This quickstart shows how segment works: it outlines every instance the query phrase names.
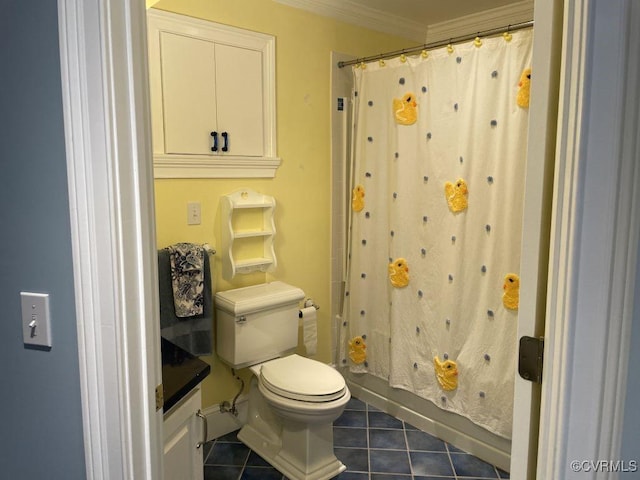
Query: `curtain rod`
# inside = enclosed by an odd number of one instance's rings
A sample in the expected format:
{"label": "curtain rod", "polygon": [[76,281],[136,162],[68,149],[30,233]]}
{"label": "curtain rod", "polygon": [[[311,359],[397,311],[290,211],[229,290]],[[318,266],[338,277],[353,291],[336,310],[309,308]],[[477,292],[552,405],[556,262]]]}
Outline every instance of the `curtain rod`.
{"label": "curtain rod", "polygon": [[379,60],[393,58],[405,54],[417,53],[424,50],[438,48],[453,44],[456,44],[472,40],[478,37],[487,37],[496,35],[502,33],[507,33],[531,27],[533,27],[534,21],[529,21],[520,23],[506,26],[507,27],[496,28],[462,36],[454,37],[450,39],[417,46],[391,52],[356,59],[348,61],[342,61],[338,62],[338,67],[342,68],[346,66],[369,62]]}

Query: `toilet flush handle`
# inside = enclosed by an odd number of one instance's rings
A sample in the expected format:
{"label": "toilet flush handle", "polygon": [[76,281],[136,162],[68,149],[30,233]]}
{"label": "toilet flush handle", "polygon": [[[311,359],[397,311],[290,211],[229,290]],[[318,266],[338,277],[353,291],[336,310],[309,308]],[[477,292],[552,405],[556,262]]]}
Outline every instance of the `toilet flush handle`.
{"label": "toilet flush handle", "polygon": [[244,316],[241,316],[236,319],[236,323],[241,324],[242,324],[246,323],[246,316],[242,315]]}

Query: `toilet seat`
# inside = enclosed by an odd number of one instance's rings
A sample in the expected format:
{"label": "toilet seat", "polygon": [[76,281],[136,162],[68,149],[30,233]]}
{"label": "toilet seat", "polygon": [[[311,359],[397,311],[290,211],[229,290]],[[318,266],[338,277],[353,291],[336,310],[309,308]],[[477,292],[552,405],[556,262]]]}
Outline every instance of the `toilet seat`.
{"label": "toilet seat", "polygon": [[294,354],[289,356],[276,359],[262,364],[260,369],[259,380],[262,386],[274,394],[288,399],[306,402],[319,403],[335,401],[343,397],[346,391],[345,379],[333,368],[320,362]]}

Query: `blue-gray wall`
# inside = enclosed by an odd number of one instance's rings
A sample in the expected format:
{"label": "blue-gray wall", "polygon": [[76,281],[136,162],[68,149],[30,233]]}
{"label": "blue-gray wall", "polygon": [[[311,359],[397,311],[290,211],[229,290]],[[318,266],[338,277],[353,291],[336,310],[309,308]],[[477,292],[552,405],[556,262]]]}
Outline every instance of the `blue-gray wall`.
{"label": "blue-gray wall", "polygon": [[[50,479],[72,480],[85,478],[77,341],[62,104],[56,0],[0,0],[0,320],[0,478],[21,480]],[[20,290],[50,293],[53,348],[48,352],[23,347],[20,307]]]}

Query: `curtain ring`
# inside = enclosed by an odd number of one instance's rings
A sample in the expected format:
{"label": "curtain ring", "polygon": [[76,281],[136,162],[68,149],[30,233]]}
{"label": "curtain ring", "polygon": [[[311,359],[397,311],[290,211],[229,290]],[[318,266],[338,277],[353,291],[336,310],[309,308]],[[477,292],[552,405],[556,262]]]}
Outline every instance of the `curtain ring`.
{"label": "curtain ring", "polygon": [[510,25],[507,26],[507,31],[503,33],[503,37],[505,40],[505,41],[509,42],[512,40],[512,36],[510,32]]}

